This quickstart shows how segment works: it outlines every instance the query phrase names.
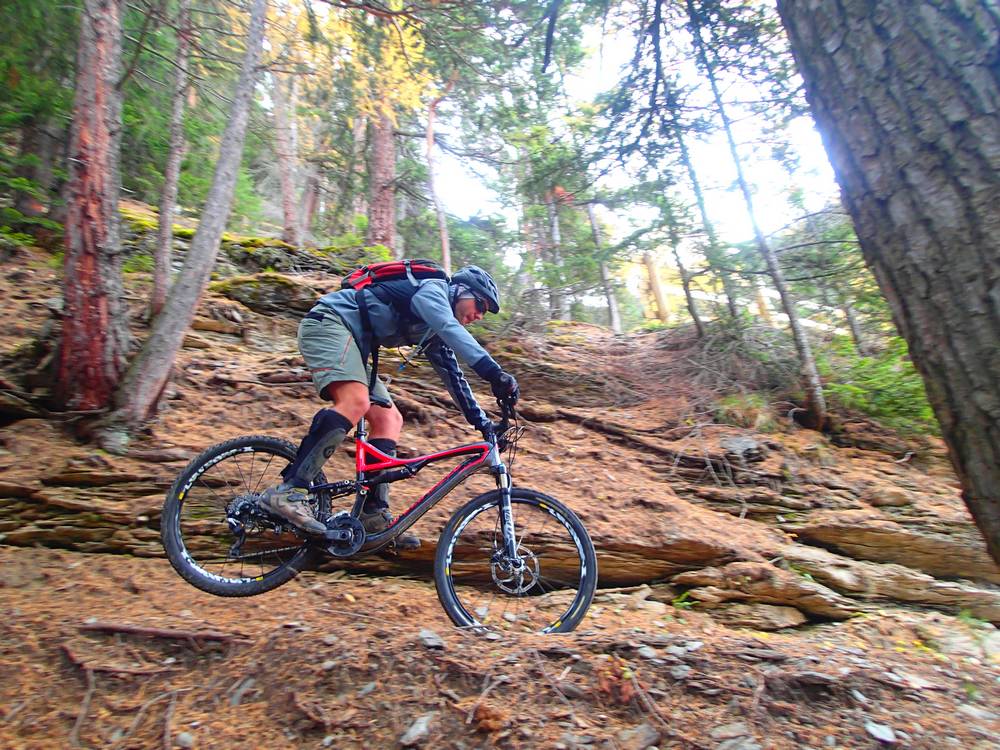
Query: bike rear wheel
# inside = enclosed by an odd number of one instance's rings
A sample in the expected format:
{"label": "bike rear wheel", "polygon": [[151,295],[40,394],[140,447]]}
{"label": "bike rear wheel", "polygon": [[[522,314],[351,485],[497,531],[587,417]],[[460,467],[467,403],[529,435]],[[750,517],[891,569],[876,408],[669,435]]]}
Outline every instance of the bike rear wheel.
{"label": "bike rear wheel", "polygon": [[[281,482],[281,471],[295,457],[296,447],[287,441],[273,437],[250,436],[233,439],[206,449],[186,467],[168,492],[161,517],[161,537],[167,556],[175,570],[192,585],[214,595],[231,597],[256,595],[278,587],[297,575],[307,564],[312,551],[305,538],[279,519],[273,519],[258,509],[255,498],[266,489]],[[329,513],[329,499],[322,495],[315,502],[314,512],[321,520]],[[315,481],[325,481],[321,474]]]}
{"label": "bike rear wheel", "polygon": [[500,520],[500,491],[492,491],[474,499],[459,510],[448,523],[439,541],[435,561],[435,581],[439,598],[449,617],[460,627],[484,627],[501,632],[570,632],[579,624],[591,603],[597,583],[596,553],[589,535],[575,513],[555,499],[533,490],[511,489],[512,512],[518,553],[523,562],[521,569],[513,569],[506,557]]}

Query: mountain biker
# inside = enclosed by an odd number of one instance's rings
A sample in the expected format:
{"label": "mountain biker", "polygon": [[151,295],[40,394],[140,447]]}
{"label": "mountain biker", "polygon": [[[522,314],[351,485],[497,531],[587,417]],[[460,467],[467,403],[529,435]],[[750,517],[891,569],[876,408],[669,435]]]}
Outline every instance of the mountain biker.
{"label": "mountain biker", "polygon": [[[333,402],[333,407],[317,411],[292,463],[282,472],[283,483],[265,491],[259,501],[262,507],[308,533],[322,534],[326,527],[310,512],[308,486],[360,418],[367,418],[371,445],[393,457],[404,420],[381,380],[376,379],[370,389],[370,366],[365,365],[369,348],[419,344],[465,419],[488,439],[493,430],[493,423],[479,406],[455,356],[490,384],[494,396],[516,400],[520,392],[515,377],[506,373],[464,327],[482,318],[486,312],[499,313],[499,293],[493,278],[478,266],[468,266],[455,273],[448,282],[442,278],[403,278],[379,282],[378,288],[344,289],[324,295],[300,323],[297,343],[321,398]],[[366,498],[360,519],[368,533],[380,533],[395,521],[388,508],[389,483],[376,485]],[[396,547],[413,549],[421,544],[414,535],[405,534],[396,539]]]}

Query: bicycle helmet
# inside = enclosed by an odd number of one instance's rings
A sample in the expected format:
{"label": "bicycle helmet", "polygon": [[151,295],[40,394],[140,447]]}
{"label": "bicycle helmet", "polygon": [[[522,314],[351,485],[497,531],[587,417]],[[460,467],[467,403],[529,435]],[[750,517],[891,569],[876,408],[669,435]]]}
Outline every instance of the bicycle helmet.
{"label": "bicycle helmet", "polygon": [[498,288],[491,275],[476,265],[464,267],[451,276],[451,285],[463,285],[467,287],[474,293],[486,301],[489,312],[496,314],[500,309]]}

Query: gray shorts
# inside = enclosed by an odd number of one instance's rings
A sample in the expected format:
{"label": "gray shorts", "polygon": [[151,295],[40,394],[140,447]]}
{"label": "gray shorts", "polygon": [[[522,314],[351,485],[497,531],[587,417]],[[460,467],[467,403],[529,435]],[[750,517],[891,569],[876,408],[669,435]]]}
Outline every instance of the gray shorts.
{"label": "gray shorts", "polygon": [[[330,383],[350,381],[369,384],[370,369],[362,359],[360,350],[352,334],[335,312],[324,312],[324,319],[303,318],[298,329],[298,347],[312,376],[314,384],[321,398],[329,400],[323,391]],[[389,408],[393,403],[384,383],[379,378],[370,394],[371,403]],[[320,308],[314,312],[323,312]]]}

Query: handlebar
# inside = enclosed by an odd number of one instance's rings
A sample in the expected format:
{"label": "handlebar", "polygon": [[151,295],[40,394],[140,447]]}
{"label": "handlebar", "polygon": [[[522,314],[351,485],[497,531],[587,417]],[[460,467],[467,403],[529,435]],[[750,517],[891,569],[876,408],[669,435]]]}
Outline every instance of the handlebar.
{"label": "handlebar", "polygon": [[507,441],[502,437],[510,428],[510,420],[516,418],[516,413],[515,408],[516,400],[506,397],[496,399],[499,408],[501,412],[501,421],[496,425],[495,438],[497,443],[498,449],[502,451],[506,449]]}

